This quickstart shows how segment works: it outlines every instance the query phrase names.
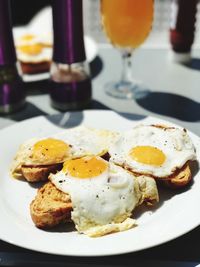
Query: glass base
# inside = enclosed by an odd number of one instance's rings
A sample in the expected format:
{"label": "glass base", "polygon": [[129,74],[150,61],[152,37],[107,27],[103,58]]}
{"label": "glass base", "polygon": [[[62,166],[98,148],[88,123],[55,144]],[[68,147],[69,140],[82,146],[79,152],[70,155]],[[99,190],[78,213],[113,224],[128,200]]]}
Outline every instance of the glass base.
{"label": "glass base", "polygon": [[122,99],[140,99],[146,97],[149,93],[150,91],[143,86],[142,83],[138,82],[130,82],[122,81],[120,82],[110,82],[105,85],[105,90],[106,94],[115,98]]}

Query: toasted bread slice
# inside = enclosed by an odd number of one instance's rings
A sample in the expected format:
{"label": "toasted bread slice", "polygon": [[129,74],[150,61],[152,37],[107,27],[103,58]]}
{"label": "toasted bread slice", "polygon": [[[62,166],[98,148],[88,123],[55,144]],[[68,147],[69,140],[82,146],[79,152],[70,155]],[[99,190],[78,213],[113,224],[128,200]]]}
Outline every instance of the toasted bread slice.
{"label": "toasted bread slice", "polygon": [[[168,187],[173,188],[179,188],[183,187],[187,185],[191,182],[192,178],[192,173],[190,165],[191,162],[189,160],[182,168],[175,171],[173,175],[170,176],[165,179],[160,179],[161,183],[162,184]],[[157,125],[151,125],[157,128],[168,129],[174,129],[174,127],[170,127],[165,125],[159,124],[155,124]],[[186,131],[186,129],[183,130]]]}
{"label": "toasted bread slice", "polygon": [[[187,186],[191,182],[192,178],[192,170],[191,166],[192,161],[189,161],[185,163],[182,168],[178,169],[171,175],[167,177],[156,177],[152,175],[149,175],[152,177],[160,184],[173,189],[180,188]],[[163,124],[152,124],[151,126],[158,128],[165,129],[175,129],[175,127],[171,126],[167,126]],[[185,132],[188,130],[184,129]],[[149,174],[144,174],[147,175]]]}
{"label": "toasted bread slice", "polygon": [[43,165],[37,166],[30,166],[22,165],[21,170],[21,172],[24,178],[29,182],[34,182],[45,181],[47,180],[50,173],[55,173],[60,170],[61,170],[62,166],[62,163],[58,163],[58,164],[47,165],[41,166]]}
{"label": "toasted bread slice", "polygon": [[185,163],[182,168],[175,170],[173,174],[169,176],[165,177],[158,177],[144,173],[141,174],[133,172],[135,176],[136,175],[138,177],[142,175],[148,176],[154,178],[157,183],[174,189],[184,187],[188,185],[192,180],[192,166],[194,162],[195,161],[189,161]]}
{"label": "toasted bread slice", "polygon": [[161,184],[162,184],[168,187],[173,188],[179,188],[184,187],[190,183],[192,179],[192,174],[190,164],[190,162],[187,162],[184,166],[168,179],[160,179]]}
{"label": "toasted bread slice", "polygon": [[[65,222],[70,221],[71,217],[72,205],[71,200],[69,195],[58,190],[51,182],[47,182],[43,187],[39,189],[35,198],[30,205],[30,211],[32,219],[35,224],[38,228],[47,229],[51,228],[61,223]],[[141,205],[143,203],[147,205],[153,205],[159,202],[159,197],[157,187],[154,178],[142,176],[135,179],[138,181],[138,186],[135,190],[135,194],[139,196],[139,200],[138,205]]]}
{"label": "toasted bread slice", "polygon": [[26,74],[34,74],[48,72],[50,68],[50,63],[52,62],[48,61],[38,62],[37,63],[25,62],[20,61],[21,68],[23,73]]}
{"label": "toasted bread slice", "polygon": [[55,187],[51,182],[47,182],[43,187],[39,189],[37,194],[34,200],[31,202],[30,207],[30,213],[33,221],[38,228],[44,228],[44,229],[53,227],[54,226],[67,221],[70,220],[71,216],[72,204],[69,195],[62,192]]}

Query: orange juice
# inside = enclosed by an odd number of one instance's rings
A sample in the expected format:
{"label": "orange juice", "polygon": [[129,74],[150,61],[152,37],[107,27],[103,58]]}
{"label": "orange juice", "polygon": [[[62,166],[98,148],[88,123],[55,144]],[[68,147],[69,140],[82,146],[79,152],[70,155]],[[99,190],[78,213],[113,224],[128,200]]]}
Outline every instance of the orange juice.
{"label": "orange juice", "polygon": [[153,0],[101,0],[101,6],[102,22],[107,35],[111,42],[115,45],[121,47],[126,47],[135,48],[142,44],[146,38],[151,29],[153,17]]}

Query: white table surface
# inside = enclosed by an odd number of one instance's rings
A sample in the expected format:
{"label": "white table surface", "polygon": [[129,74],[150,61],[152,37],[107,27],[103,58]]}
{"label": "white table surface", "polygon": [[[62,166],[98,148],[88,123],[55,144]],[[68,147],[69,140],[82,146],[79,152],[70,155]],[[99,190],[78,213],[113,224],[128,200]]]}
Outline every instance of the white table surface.
{"label": "white table surface", "polygon": [[[176,123],[192,131],[200,136],[200,59],[198,61],[198,56],[200,57],[200,50],[194,51],[194,56],[193,69],[176,63],[172,62],[170,58],[170,52],[165,49],[146,49],[148,48],[138,49],[133,56],[133,74],[136,80],[142,81],[152,93],[149,99],[144,103],[133,99],[127,100],[121,100],[113,98],[105,94],[104,89],[104,84],[109,81],[119,79],[122,66],[119,52],[107,45],[99,46],[98,57],[92,64],[94,68],[103,67],[93,80],[93,99],[97,101],[92,107],[103,108],[103,106],[121,112],[135,113],[148,116],[149,115],[163,118]],[[0,126],[1,128],[10,124],[13,121],[8,121],[8,119],[16,121],[45,113],[50,114],[54,114],[59,112],[51,107],[49,103],[49,96],[46,94],[38,94],[38,88],[41,89],[41,85],[37,83],[30,86],[27,83],[27,97],[28,105],[26,109],[9,116],[0,116]],[[163,109],[159,111],[159,104]],[[34,106],[29,105],[30,102]]]}

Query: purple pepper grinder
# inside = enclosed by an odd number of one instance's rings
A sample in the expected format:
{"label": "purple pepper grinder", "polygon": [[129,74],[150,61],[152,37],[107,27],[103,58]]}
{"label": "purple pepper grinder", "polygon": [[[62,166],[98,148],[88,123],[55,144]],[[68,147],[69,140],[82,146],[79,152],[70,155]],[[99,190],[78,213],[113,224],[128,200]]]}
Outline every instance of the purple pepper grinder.
{"label": "purple pepper grinder", "polygon": [[21,108],[25,103],[25,93],[23,83],[21,78],[18,73],[17,66],[17,62],[15,49],[12,32],[11,16],[10,9],[10,0],[0,0],[0,113],[6,114],[7,113],[13,112]]}
{"label": "purple pepper grinder", "polygon": [[80,109],[86,108],[89,104],[91,100],[91,83],[89,65],[86,59],[84,43],[83,30],[82,0],[61,0],[57,1],[52,1],[53,19],[54,40],[53,55],[53,60],[50,71],[51,75],[50,88],[51,103],[53,107],[62,111]]}

